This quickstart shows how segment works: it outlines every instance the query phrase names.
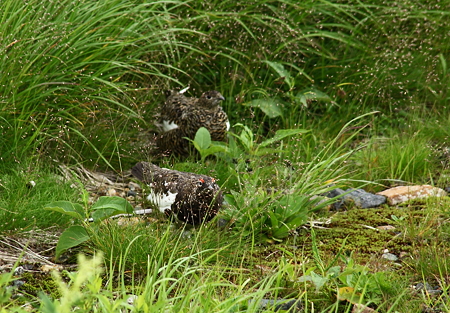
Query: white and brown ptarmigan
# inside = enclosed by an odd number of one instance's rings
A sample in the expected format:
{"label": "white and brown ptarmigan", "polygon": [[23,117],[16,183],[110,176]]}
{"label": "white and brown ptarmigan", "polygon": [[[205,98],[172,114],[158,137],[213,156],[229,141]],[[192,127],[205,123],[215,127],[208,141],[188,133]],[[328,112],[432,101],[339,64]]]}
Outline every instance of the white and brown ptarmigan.
{"label": "white and brown ptarmigan", "polygon": [[189,154],[189,141],[184,138],[194,139],[196,133],[199,128],[204,127],[211,133],[211,140],[218,141],[224,141],[226,137],[226,132],[230,127],[227,115],[219,104],[225,99],[219,92],[214,90],[203,93],[200,98],[186,97],[184,94],[187,89],[180,91],[171,90],[166,92],[166,100],[160,109],[159,117],[155,124],[161,132],[156,139],[156,144],[159,153],[166,154],[171,154],[179,156],[185,156]]}
{"label": "white and brown ptarmigan", "polygon": [[150,187],[150,192],[147,199],[160,209],[159,210],[167,215],[175,215],[179,220],[188,224],[195,225],[201,224],[210,221],[218,212],[222,206],[223,196],[221,191],[214,178],[204,175],[161,168],[151,163],[145,162],[138,162],[132,169],[132,175]]}

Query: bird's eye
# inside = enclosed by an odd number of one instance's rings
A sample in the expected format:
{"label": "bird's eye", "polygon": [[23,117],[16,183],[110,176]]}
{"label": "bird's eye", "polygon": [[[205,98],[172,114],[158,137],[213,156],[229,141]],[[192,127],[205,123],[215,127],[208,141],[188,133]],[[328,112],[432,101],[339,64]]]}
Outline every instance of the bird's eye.
{"label": "bird's eye", "polygon": [[198,186],[202,186],[205,182],[203,178],[200,178],[197,183]]}
{"label": "bird's eye", "polygon": [[205,97],[209,100],[213,98],[209,95]]}

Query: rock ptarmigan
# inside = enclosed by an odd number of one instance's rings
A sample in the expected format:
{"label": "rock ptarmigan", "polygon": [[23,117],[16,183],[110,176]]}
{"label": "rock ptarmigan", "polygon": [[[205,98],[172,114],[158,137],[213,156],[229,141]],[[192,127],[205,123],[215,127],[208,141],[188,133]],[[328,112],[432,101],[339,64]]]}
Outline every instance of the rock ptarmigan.
{"label": "rock ptarmigan", "polygon": [[155,124],[161,132],[156,139],[156,145],[160,153],[167,154],[173,154],[179,156],[185,156],[189,154],[189,141],[184,138],[194,139],[197,131],[200,127],[205,127],[211,133],[211,140],[218,141],[224,141],[226,137],[226,131],[228,131],[230,126],[227,115],[219,104],[225,99],[219,92],[214,90],[203,93],[200,98],[186,97],[183,90],[179,92],[171,90],[166,92],[166,100],[160,109],[159,118]]}
{"label": "rock ptarmigan", "polygon": [[167,215],[175,215],[179,220],[188,224],[195,225],[210,221],[218,213],[223,201],[223,196],[221,191],[214,178],[204,175],[161,168],[151,163],[145,162],[138,162],[132,169],[132,175],[150,187],[150,192],[147,199],[155,205],[162,212]]}

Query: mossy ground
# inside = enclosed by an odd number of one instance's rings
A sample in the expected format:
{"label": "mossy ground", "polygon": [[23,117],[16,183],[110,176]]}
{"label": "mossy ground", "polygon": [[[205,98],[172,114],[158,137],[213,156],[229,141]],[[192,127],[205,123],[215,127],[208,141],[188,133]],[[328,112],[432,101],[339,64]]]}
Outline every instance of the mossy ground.
{"label": "mossy ground", "polygon": [[[371,273],[384,272],[389,278],[388,288],[397,288],[399,295],[408,288],[412,291],[400,296],[405,298],[405,310],[414,310],[424,302],[422,294],[413,292],[410,286],[425,281],[435,286],[443,285],[450,275],[439,272],[448,267],[446,261],[450,248],[448,241],[450,227],[447,222],[448,199],[430,199],[410,202],[397,207],[384,206],[371,209],[348,208],[337,212],[319,212],[314,220],[328,222],[311,227],[307,225],[300,228],[282,243],[252,245],[248,242],[235,243],[229,239],[229,231],[212,224],[205,230],[190,229],[191,236],[186,238],[183,234],[184,229],[168,221],[154,219],[144,222],[121,225],[115,222],[106,223],[99,233],[98,242],[104,242],[103,249],[122,250],[121,256],[128,252],[126,267],[133,267],[133,271],[127,271],[126,280],[136,286],[143,282],[144,277],[138,268],[145,268],[147,263],[136,258],[144,250],[164,258],[181,258],[200,251],[207,251],[199,255],[199,261],[207,272],[212,271],[219,273],[217,279],[238,285],[247,280],[250,289],[282,268],[289,268],[291,272],[286,272],[277,283],[278,289],[276,296],[280,298],[298,298],[307,293],[309,301],[313,301],[317,307],[326,307],[332,305],[336,298],[336,288],[322,288],[318,293],[312,283],[299,282],[299,278],[310,269],[320,272],[317,265],[320,261],[325,267],[339,265],[343,271],[348,265],[348,260],[368,268]],[[58,290],[51,274],[37,271],[25,272],[19,279],[25,282],[16,292],[15,302],[23,304],[44,293],[55,299],[59,297]],[[390,261],[381,257],[386,249],[400,258],[396,261]],[[135,236],[123,236],[132,230]],[[391,226],[387,230],[377,228],[381,226]],[[433,303],[436,299],[430,298],[428,302]],[[121,260],[112,260],[114,265]],[[318,256],[313,250],[317,246]],[[106,253],[106,263],[110,262]],[[91,250],[82,249],[85,253]]]}

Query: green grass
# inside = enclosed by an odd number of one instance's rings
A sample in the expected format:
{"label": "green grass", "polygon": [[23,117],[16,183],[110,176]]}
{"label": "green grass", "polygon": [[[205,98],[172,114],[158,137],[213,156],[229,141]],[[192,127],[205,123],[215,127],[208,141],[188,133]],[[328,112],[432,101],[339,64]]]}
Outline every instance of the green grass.
{"label": "green grass", "polygon": [[[374,192],[402,181],[408,184],[430,184],[448,187],[450,170],[448,105],[450,28],[448,2],[399,0],[394,5],[388,2],[260,0],[238,5],[235,1],[77,1],[62,0],[50,2],[4,0],[0,13],[0,232],[17,235],[35,228],[46,229],[51,226],[69,227],[73,220],[43,208],[46,204],[60,200],[82,203],[80,182],[63,180],[57,166],[62,163],[118,172],[129,169],[137,160],[150,160],[148,136],[157,105],[163,100],[163,91],[169,88],[191,86],[187,94],[193,97],[213,88],[225,95],[224,107],[234,127],[225,153],[205,157],[200,163],[196,158],[160,160],[163,166],[217,177],[230,203],[219,216],[234,219],[225,229],[217,228],[215,222],[186,236],[183,230],[164,222],[141,223],[133,226],[119,226],[114,222],[101,224],[89,243],[78,248],[88,254],[103,255],[87,270],[88,261],[80,261],[80,272],[55,279],[60,288],[61,299],[35,295],[10,301],[10,289],[0,288],[0,312],[21,311],[19,306],[30,300],[36,312],[66,311],[76,306],[83,312],[125,310],[149,312],[257,312],[260,299],[298,298],[306,312],[351,312],[351,302],[335,300],[338,287],[350,287],[380,312],[421,312],[424,307],[449,312],[448,300],[448,201],[442,199],[408,204],[401,209],[383,208],[377,211],[328,212],[325,207],[315,207],[309,196],[323,193],[332,183],[339,187],[361,187]],[[377,258],[383,239],[390,248],[402,243],[410,253],[399,268]],[[401,233],[394,241],[361,228],[361,220],[370,226],[379,222],[394,224]],[[329,231],[296,228],[311,219],[324,219],[332,216],[338,220]],[[409,287],[421,281],[440,286],[443,294],[436,296],[411,291]],[[268,140],[289,129],[309,131],[266,144]],[[131,293],[139,296],[134,308],[125,303]],[[13,277],[2,273],[0,287],[7,286]],[[103,264],[103,274],[93,269]],[[30,181],[36,182],[36,187],[27,187]],[[345,254],[351,247],[355,254]]]}
{"label": "green grass", "polygon": [[59,214],[43,210],[43,206],[52,201],[60,200],[79,201],[80,197],[80,187],[73,181],[67,181],[61,174],[51,170],[39,162],[35,163],[31,162],[27,164],[15,164],[14,167],[7,168],[2,166],[0,178],[0,228],[4,231],[26,231],[35,228],[45,228],[56,225],[63,226],[69,223],[70,219]]}

